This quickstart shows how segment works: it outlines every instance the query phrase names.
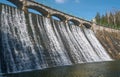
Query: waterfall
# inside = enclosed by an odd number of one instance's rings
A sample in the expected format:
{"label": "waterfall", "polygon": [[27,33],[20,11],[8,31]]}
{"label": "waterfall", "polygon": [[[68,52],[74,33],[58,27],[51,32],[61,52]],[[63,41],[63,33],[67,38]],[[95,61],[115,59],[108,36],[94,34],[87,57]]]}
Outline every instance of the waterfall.
{"label": "waterfall", "polygon": [[[86,36],[94,50],[95,52],[96,50],[96,52],[100,58],[100,59],[105,61],[105,60],[109,59],[110,57],[111,56],[107,55],[107,53],[100,43],[95,36],[92,30],[84,28],[84,31]],[[108,59],[106,59],[106,58],[107,58]]]}
{"label": "waterfall", "polygon": [[106,61],[112,60],[109,56],[106,51],[99,42],[92,31],[92,30],[86,28],[82,28],[78,26],[58,21],[48,18],[30,13],[27,14],[29,15],[25,15],[24,12],[18,9],[4,5],[2,5],[2,10],[0,13],[0,41],[1,45],[0,56],[0,72],[5,73],[17,72],[28,71],[53,67],[59,66],[70,65],[74,64],[91,62]]}

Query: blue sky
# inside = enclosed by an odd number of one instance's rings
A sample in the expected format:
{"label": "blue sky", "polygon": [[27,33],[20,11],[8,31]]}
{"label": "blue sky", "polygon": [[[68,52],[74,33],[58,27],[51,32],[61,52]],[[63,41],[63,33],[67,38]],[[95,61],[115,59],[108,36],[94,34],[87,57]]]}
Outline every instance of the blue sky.
{"label": "blue sky", "polygon": [[[94,18],[97,12],[99,12],[101,14],[105,14],[107,12],[116,10],[120,10],[120,0],[35,0],[35,1],[46,5],[56,9],[62,11],[66,13],[68,13],[75,16],[86,19],[86,20],[90,20]],[[11,3],[5,0],[0,0],[1,3],[4,3],[12,5]]]}

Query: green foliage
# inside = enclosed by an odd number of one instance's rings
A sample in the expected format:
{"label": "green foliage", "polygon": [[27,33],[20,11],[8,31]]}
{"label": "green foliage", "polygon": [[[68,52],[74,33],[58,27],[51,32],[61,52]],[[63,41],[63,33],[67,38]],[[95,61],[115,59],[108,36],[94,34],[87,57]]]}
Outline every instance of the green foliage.
{"label": "green foliage", "polygon": [[100,15],[97,11],[97,13],[95,17],[97,23],[100,23]]}
{"label": "green foliage", "polygon": [[97,24],[104,25],[104,26],[116,29],[119,29],[120,31],[120,11],[113,11],[115,12],[110,12],[105,14],[105,15],[100,16],[100,14],[98,12],[95,17],[96,21]]}

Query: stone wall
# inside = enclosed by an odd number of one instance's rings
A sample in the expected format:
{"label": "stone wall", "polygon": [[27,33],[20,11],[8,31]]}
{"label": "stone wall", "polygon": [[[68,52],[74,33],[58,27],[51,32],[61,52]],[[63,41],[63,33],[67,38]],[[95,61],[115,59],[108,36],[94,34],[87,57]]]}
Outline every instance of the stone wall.
{"label": "stone wall", "polygon": [[112,58],[116,59],[120,59],[120,31],[118,30],[113,29],[104,27],[97,25],[94,24],[93,27],[94,32],[96,35],[96,36],[101,43],[111,56]]}

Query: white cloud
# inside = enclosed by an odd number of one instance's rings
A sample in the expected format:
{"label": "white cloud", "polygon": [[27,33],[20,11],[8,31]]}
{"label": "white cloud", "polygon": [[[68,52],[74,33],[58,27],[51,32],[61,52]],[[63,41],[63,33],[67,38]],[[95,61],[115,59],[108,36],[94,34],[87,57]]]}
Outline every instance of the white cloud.
{"label": "white cloud", "polygon": [[55,0],[56,3],[65,3],[66,0]]}
{"label": "white cloud", "polygon": [[75,0],[76,4],[77,3],[81,2],[79,0]]}

